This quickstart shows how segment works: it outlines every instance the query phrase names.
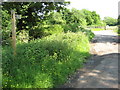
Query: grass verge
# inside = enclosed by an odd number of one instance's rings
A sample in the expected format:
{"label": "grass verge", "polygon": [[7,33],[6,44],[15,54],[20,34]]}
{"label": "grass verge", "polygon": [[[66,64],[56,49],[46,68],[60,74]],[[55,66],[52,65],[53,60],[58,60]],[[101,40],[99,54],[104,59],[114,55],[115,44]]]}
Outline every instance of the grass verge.
{"label": "grass verge", "polygon": [[17,45],[17,55],[15,56],[13,56],[12,48],[7,46],[2,48],[2,55],[3,59],[2,66],[3,76],[2,80],[3,88],[52,88],[62,84],[66,81],[68,76],[71,74],[77,69],[83,66],[84,61],[85,63],[86,58],[90,56],[89,51],[89,44],[88,37],[86,37],[86,35],[80,32],[76,33],[68,32],[69,33],[64,33],[56,34],[46,37],[45,38],[36,40],[29,43],[25,43]]}
{"label": "grass verge", "polygon": [[91,31],[99,31],[104,30],[106,29],[98,28],[92,28]]}

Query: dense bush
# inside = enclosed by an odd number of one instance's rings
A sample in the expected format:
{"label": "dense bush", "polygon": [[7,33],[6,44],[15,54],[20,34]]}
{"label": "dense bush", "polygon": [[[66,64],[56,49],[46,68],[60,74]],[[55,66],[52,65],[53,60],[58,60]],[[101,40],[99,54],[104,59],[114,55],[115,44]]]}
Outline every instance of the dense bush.
{"label": "dense bush", "polygon": [[88,38],[90,42],[94,37],[96,35],[90,30],[86,29],[82,27],[80,27],[80,31],[84,33],[85,33],[85,34]]}
{"label": "dense bush", "polygon": [[29,34],[28,31],[24,30],[22,30],[18,32],[17,39],[17,43],[24,43],[22,42],[28,43],[29,38]]}
{"label": "dense bush", "polygon": [[61,25],[57,24],[53,25],[48,25],[48,27],[44,28],[44,31],[45,35],[50,35],[60,33],[64,32],[63,31],[63,29]]}
{"label": "dense bush", "polygon": [[[38,16],[34,13],[36,12],[31,13],[34,15],[29,14],[31,15],[24,16],[24,13],[20,11],[22,16],[22,19],[18,19],[16,23],[17,26],[16,31],[18,33],[22,31],[28,32],[29,35],[27,36],[30,42],[30,40],[31,40],[40,38],[57,33],[65,32],[69,31],[74,32],[76,32],[80,30],[79,26],[93,25],[97,25],[103,23],[100,20],[99,14],[98,16],[96,13],[97,12],[92,12],[88,10],[82,9],[84,10],[71,9],[73,10],[71,10],[64,8],[64,10],[62,10],[59,12],[52,11],[47,14],[47,12],[44,16],[44,19],[41,15],[40,17],[43,19],[38,18]],[[11,23],[10,19],[11,19],[9,10],[5,10],[3,11],[2,12],[3,16],[2,14],[3,21],[2,23],[3,27],[2,31],[3,35],[3,40],[2,40],[4,45],[9,44],[10,44],[11,40],[10,35],[11,37]],[[23,3],[19,3],[23,5],[23,7],[24,8],[26,7],[26,9],[30,7],[29,6],[29,3],[27,3],[24,6]],[[26,11],[26,10],[19,7],[21,10]],[[28,19],[28,17],[31,18],[33,19]],[[35,6],[38,10],[39,8]],[[13,3],[13,5],[17,5],[15,4]],[[8,7],[3,6],[6,8]],[[28,5],[27,7],[26,5],[28,4]],[[18,39],[20,39],[19,37]],[[33,4],[34,6],[34,3]],[[9,7],[9,4],[8,5]],[[19,10],[18,11],[19,13]],[[38,20],[39,19],[41,20]]]}
{"label": "dense bush", "polygon": [[29,44],[25,43],[17,45],[17,55],[15,56],[13,56],[12,51],[13,51],[11,47],[3,47],[2,55],[3,57],[2,63],[3,63],[2,67],[3,71],[3,87],[6,88],[4,87],[27,88],[51,88],[61,84],[65,82],[68,76],[69,75],[74,72],[77,68],[80,68],[83,64],[83,63],[89,55],[89,43],[88,39],[84,34],[80,32],[76,33],[69,32],[67,33],[62,33],[56,34],[40,39],[33,41],[32,40]]}
{"label": "dense bush", "polygon": [[68,32],[69,31],[74,32],[78,32],[79,30],[79,24],[77,23],[72,23],[63,25],[62,26],[64,30],[64,32]]}
{"label": "dense bush", "polygon": [[63,27],[62,26],[58,24],[53,24],[55,25],[41,25],[34,28],[33,30],[29,31],[30,39],[35,39],[42,38],[46,36],[54,34],[63,32]]}
{"label": "dense bush", "polygon": [[7,10],[1,10],[2,16],[2,31],[1,29],[2,33],[2,45],[10,45],[11,41],[10,43],[11,30],[11,23],[10,19],[11,21],[10,15],[9,15]]}
{"label": "dense bush", "polygon": [[65,24],[66,22],[67,21],[63,19],[63,15],[59,12],[51,12],[48,16],[46,22],[47,20],[46,24],[51,24],[52,25],[57,24],[62,25],[60,24]]}

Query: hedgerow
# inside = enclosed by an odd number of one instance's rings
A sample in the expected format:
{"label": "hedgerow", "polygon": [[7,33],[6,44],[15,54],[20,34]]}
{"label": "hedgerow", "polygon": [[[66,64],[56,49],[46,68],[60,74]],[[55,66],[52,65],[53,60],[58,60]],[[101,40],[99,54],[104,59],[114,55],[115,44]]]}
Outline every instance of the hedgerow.
{"label": "hedgerow", "polygon": [[88,38],[90,42],[95,36],[95,34],[90,30],[86,29],[82,27],[80,27],[80,31],[84,33],[85,33],[85,34]]}
{"label": "hedgerow", "polygon": [[62,84],[66,81],[68,76],[71,74],[77,69],[83,66],[84,61],[85,63],[86,58],[90,56],[89,51],[89,44],[88,37],[86,37],[86,35],[81,32],[74,33],[70,32],[66,33],[64,33],[54,34],[50,36],[48,36],[44,38],[35,40],[28,43],[26,43],[18,44],[17,47],[16,56],[13,56],[12,48],[7,46],[6,48],[5,46],[3,47],[2,56],[3,60],[2,61],[3,79],[3,83],[2,83],[4,88],[52,88]]}

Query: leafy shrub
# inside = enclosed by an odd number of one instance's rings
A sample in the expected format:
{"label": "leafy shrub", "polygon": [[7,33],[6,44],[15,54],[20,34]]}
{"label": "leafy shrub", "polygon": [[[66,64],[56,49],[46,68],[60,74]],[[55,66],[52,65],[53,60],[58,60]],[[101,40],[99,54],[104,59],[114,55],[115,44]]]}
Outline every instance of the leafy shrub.
{"label": "leafy shrub", "polygon": [[94,38],[95,34],[90,30],[86,29],[82,27],[80,27],[80,31],[84,33],[85,33],[89,40],[90,41]]}
{"label": "leafy shrub", "polygon": [[93,39],[95,35],[94,34],[91,30],[85,29],[85,28],[81,26],[80,27],[78,23],[70,23],[72,24],[67,24],[63,25],[64,31],[65,32],[71,31],[72,32],[77,32],[81,31],[81,32],[85,33],[89,40],[92,40]]}
{"label": "leafy shrub", "polygon": [[114,30],[113,31],[117,33],[119,37],[120,35],[120,25],[117,25],[117,28]]}
{"label": "leafy shrub", "polygon": [[45,34],[44,33],[44,29],[43,25],[39,25],[33,28],[29,31],[29,38],[30,40],[35,39],[42,38]]}
{"label": "leafy shrub", "polygon": [[10,15],[9,15],[7,10],[1,10],[2,16],[2,31],[1,29],[2,33],[2,45],[10,45],[11,43],[10,37],[11,33],[11,26],[12,28],[11,23],[11,19]]}
{"label": "leafy shrub", "polygon": [[29,31],[30,38],[33,39],[43,38],[43,37],[54,34],[63,32],[63,30],[62,26],[58,24],[53,24],[55,25],[40,25],[34,28],[32,29],[34,30]]}
{"label": "leafy shrub", "polygon": [[57,12],[51,12],[48,18],[47,23],[52,25],[57,24],[61,25],[66,23],[65,19],[64,21],[63,18],[63,17],[61,13]]}
{"label": "leafy shrub", "polygon": [[69,23],[71,24],[67,24],[63,25],[64,31],[65,32],[69,31],[74,32],[80,31],[79,30],[79,23]]}
{"label": "leafy shrub", "polygon": [[44,31],[45,35],[50,35],[63,32],[63,29],[61,25],[57,24],[53,25],[48,25],[48,27],[44,28]]}
{"label": "leafy shrub", "polygon": [[62,33],[56,34],[40,39],[33,41],[32,41],[29,43],[18,44],[17,47],[17,55],[15,56],[13,56],[12,48],[7,46],[8,47],[3,47],[3,51],[2,53],[3,58],[2,62],[3,74],[3,87],[12,88],[50,88],[55,87],[63,83],[67,80],[68,75],[69,75],[75,71],[78,68],[82,67],[83,63],[85,60],[89,55],[89,43],[88,39],[84,34],[80,32],[76,33],[69,32],[67,33]]}
{"label": "leafy shrub", "polygon": [[29,34],[28,31],[22,30],[21,30],[17,36],[17,42],[22,43],[23,42],[28,43],[29,38]]}

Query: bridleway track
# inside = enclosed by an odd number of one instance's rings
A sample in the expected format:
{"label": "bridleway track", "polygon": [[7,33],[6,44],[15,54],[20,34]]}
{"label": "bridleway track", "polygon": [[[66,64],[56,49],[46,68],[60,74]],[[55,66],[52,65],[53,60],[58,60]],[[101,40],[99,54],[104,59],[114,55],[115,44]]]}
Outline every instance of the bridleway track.
{"label": "bridleway track", "polygon": [[111,30],[104,30],[102,31],[94,31],[95,35],[95,37],[92,43],[91,44],[91,48],[90,53],[92,54],[91,59],[90,57],[88,61],[87,59],[87,63],[85,63],[84,67],[80,69],[78,69],[74,75],[71,75],[71,76],[65,84],[60,87],[65,88],[118,88],[118,70],[119,72],[118,67],[118,55],[120,55],[118,51],[119,51],[118,45],[119,45],[118,41],[118,37],[116,33],[115,33]]}

